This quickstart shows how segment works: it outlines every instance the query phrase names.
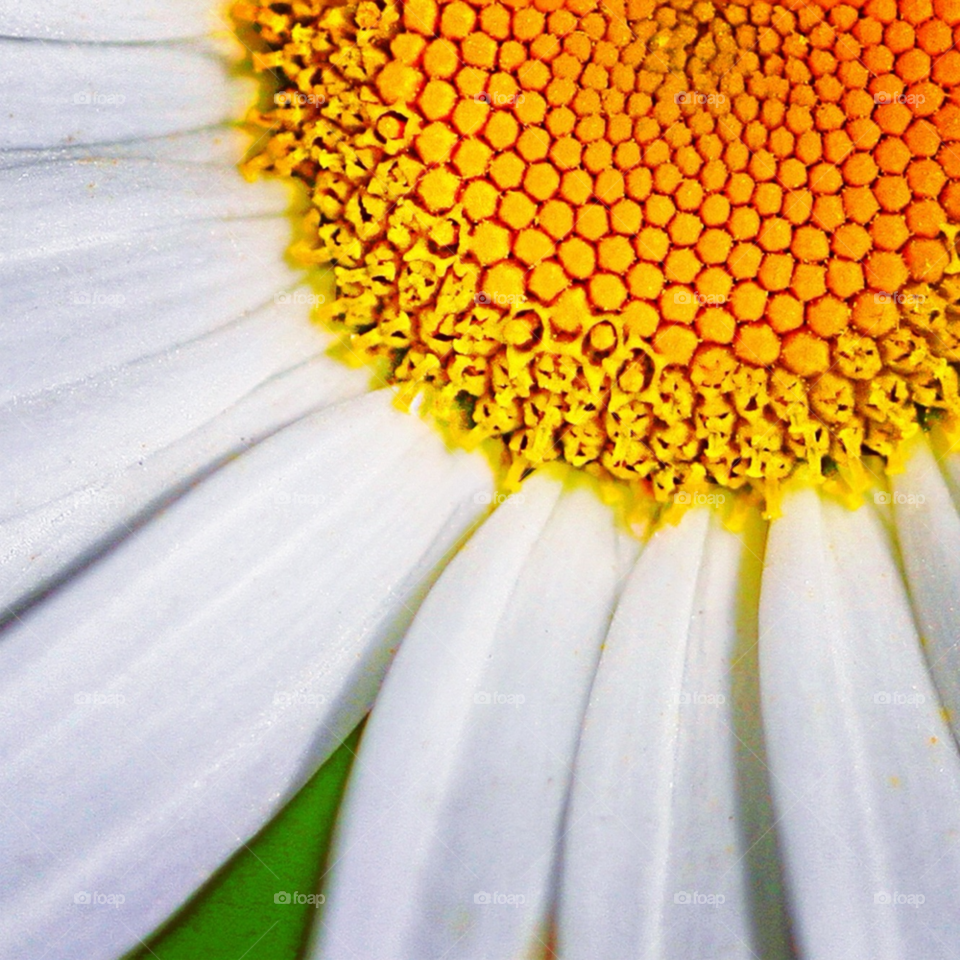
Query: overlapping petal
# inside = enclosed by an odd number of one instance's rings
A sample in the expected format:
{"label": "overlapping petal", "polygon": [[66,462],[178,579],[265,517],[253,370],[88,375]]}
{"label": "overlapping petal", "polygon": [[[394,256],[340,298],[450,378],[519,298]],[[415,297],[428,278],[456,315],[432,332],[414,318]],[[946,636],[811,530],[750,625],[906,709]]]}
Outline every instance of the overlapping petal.
{"label": "overlapping petal", "polygon": [[5,119],[0,131],[0,150],[13,150],[128,140],[151,137],[228,122],[241,115],[253,92],[244,84],[231,81],[221,57],[209,42],[199,41],[189,44],[128,43],[83,45],[68,43],[46,43],[40,57],[37,44],[0,36],[0,108]]}
{"label": "overlapping petal", "polygon": [[892,478],[891,492],[887,497],[891,501],[907,582],[926,656],[955,734],[960,734],[960,518],[938,461],[925,440],[916,445],[903,473]]}
{"label": "overlapping petal", "polygon": [[[47,950],[64,957],[115,958],[164,919],[310,776],[367,711],[392,652],[436,567],[490,498],[490,476],[483,462],[463,454],[451,456],[425,424],[392,410],[388,395],[374,394],[296,422],[227,466],[7,629],[0,644],[2,695],[4,917],[0,957],[35,958]],[[93,890],[125,897],[123,912],[92,908],[82,897]]]}
{"label": "overlapping petal", "polygon": [[783,848],[792,919],[802,957],[850,958],[949,958],[955,956],[960,924],[954,893],[960,880],[960,760],[928,671],[887,530],[872,508],[851,511],[807,491],[792,496],[771,528],[764,571],[760,615],[760,678],[773,790]]}
{"label": "overlapping petal", "polygon": [[309,410],[363,389],[362,374],[345,375],[333,361],[312,360],[316,383],[294,370],[324,349],[327,341],[306,319],[316,298],[310,289],[294,289],[299,277],[267,248],[283,249],[287,231],[285,190],[249,186],[229,167],[183,159],[189,156],[208,157],[221,148],[213,132],[166,145],[154,140],[120,158],[85,160],[74,151],[42,151],[29,162],[17,163],[10,152],[0,173],[0,195],[8,211],[0,227],[0,357],[0,430],[9,454],[0,466],[4,495],[0,508],[0,607],[7,608],[61,576],[75,563],[144,518],[145,511],[232,454]]}
{"label": "overlapping petal", "polygon": [[344,809],[329,892],[329,906],[323,918],[314,955],[339,960],[402,960],[413,957],[501,958],[528,955],[546,935],[561,822],[584,707],[617,589],[619,565],[611,520],[591,491],[561,493],[559,484],[540,477],[525,484],[519,501],[503,504],[446,569],[409,630],[366,729]]}
{"label": "overlapping petal", "polygon": [[288,234],[285,191],[264,184],[261,190],[247,186],[237,173],[197,165],[131,159],[89,163],[56,161],[0,170],[0,200],[6,211],[0,226],[0,291],[1,399],[33,394],[177,346],[221,327],[288,290],[298,279],[273,249],[282,249]]}
{"label": "overlapping petal", "polygon": [[762,535],[736,536],[703,509],[654,534],[633,570],[608,635],[584,724],[565,834],[559,917],[559,955],[564,958],[684,958],[692,956],[752,957],[784,955],[785,943],[776,887],[776,863],[757,864],[758,856],[770,856],[770,818],[753,816],[764,791],[762,757],[758,756],[756,692],[749,669],[755,659],[755,617]]}

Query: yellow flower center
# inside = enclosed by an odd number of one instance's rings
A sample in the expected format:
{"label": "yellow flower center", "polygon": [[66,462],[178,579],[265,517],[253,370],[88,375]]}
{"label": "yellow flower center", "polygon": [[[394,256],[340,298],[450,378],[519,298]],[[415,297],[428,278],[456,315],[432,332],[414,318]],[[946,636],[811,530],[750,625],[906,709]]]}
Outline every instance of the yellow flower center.
{"label": "yellow flower center", "polygon": [[427,386],[431,410],[469,442],[501,437],[518,473],[554,459],[637,484],[660,500],[712,483],[774,495],[778,483],[801,468],[814,480],[836,470],[850,480],[865,453],[889,458],[931,413],[953,427],[960,413],[956,365],[960,359],[959,266],[954,242],[960,217],[960,0],[870,0],[864,4],[711,2],[704,0],[387,0],[262,2],[235,5],[236,18],[253,24],[266,47],[253,61],[281,81],[272,109],[254,115],[272,134],[246,168],[297,178],[309,191],[307,259],[334,267],[338,295],[327,318],[345,334],[352,352],[387,364],[390,378],[413,392]]}

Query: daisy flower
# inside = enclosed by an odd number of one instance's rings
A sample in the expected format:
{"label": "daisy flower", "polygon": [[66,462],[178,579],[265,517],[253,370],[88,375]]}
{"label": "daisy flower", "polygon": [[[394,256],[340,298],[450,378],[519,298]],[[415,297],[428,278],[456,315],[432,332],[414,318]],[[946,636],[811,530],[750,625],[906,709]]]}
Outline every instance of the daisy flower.
{"label": "daisy flower", "polygon": [[[956,958],[960,864],[960,460],[959,456],[960,5],[954,0],[753,3],[698,0],[399,0],[242,2],[225,12],[199,0],[97,5],[26,0],[0,15],[0,266],[3,296],[0,709],[4,958],[118,958],[142,943],[271,820],[369,713],[343,805],[306,955],[327,960],[514,960],[518,958]],[[243,45],[262,88],[235,65]]]}

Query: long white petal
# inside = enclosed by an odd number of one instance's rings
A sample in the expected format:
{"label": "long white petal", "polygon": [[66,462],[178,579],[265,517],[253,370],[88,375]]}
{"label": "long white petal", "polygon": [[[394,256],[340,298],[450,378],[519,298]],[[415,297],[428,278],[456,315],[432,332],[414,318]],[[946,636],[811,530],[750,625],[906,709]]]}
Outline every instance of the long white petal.
{"label": "long white petal", "polygon": [[561,495],[556,482],[536,477],[523,487],[524,503],[504,503],[451,564],[424,603],[389,674],[363,738],[344,809],[331,881],[314,955],[335,960],[440,960],[493,960],[526,956],[544,933],[562,811],[587,694],[614,597],[618,566],[615,539],[607,511],[588,491]]}
{"label": "long white petal", "polygon": [[[708,957],[744,958],[783,955],[785,940],[776,923],[777,903],[768,890],[752,890],[751,866],[771,822],[751,822],[750,799],[741,795],[746,780],[762,796],[762,774],[757,777],[755,690],[745,669],[752,662],[762,531],[754,530],[748,540],[726,531],[702,509],[654,535],[635,566],[607,636],[582,734],[565,834],[558,922],[559,957],[609,960]],[[765,926],[762,940],[752,930],[754,918]]]}
{"label": "long white petal", "polygon": [[762,585],[760,652],[762,704],[793,924],[802,956],[840,960],[899,960],[904,957],[954,958],[960,937],[960,913],[955,892],[960,884],[960,761],[927,669],[902,582],[883,523],[870,507],[853,512],[805,490],[786,499],[783,517],[771,526]]}
{"label": "long white petal", "polygon": [[[234,461],[10,627],[0,645],[2,788],[3,916],[0,957],[33,960],[44,953],[67,958],[114,958],[161,922],[303,782],[367,710],[395,645],[415,609],[427,578],[490,495],[490,473],[481,459],[447,452],[428,426],[391,409],[388,395],[374,394],[298,422]],[[121,911],[83,897],[95,893],[125,897]]]}
{"label": "long white petal", "polygon": [[893,512],[910,595],[927,658],[955,734],[960,735],[960,518],[938,464],[926,441],[915,444],[903,474],[891,478]]}
{"label": "long white petal", "polygon": [[5,121],[0,126],[0,150],[49,147],[70,144],[123,141],[195,129],[237,119],[255,96],[249,85],[231,80],[224,62],[211,49],[199,44],[163,46],[154,44],[80,45],[61,43],[38,44],[0,37],[0,110]]}
{"label": "long white petal", "polygon": [[[96,459],[79,461],[85,468],[77,486],[71,486],[60,497],[19,517],[0,523],[0,624],[6,619],[5,608],[15,614],[23,605],[105,549],[115,545],[157,511],[195,485],[201,478],[283,427],[316,410],[365,391],[365,372],[351,369],[322,355],[267,379],[202,425],[165,446],[143,443],[143,456],[135,456],[119,470],[100,471],[88,468],[101,466]],[[171,414],[169,394],[161,391],[154,405],[159,416]],[[146,422],[145,440],[151,436],[152,419]],[[51,450],[75,449],[76,441]],[[118,413],[122,422],[126,411]]]}
{"label": "long white petal", "polygon": [[[359,391],[363,375],[343,376],[334,363],[318,360],[294,376],[303,397],[290,396],[291,387],[267,382],[316,354],[327,342],[308,322],[310,291],[288,291],[297,278],[278,255],[289,237],[287,218],[262,215],[283,210],[285,192],[250,187],[230,168],[128,159],[89,163],[50,159],[35,167],[9,168],[0,175],[0,192],[7,191],[10,215],[0,226],[0,270],[8,282],[0,287],[3,376],[0,380],[0,430],[7,455],[0,469],[0,609],[42,588],[101,544],[123,535],[147,510],[230,455],[310,410]],[[309,373],[327,382],[308,383]]]}
{"label": "long white petal", "polygon": [[130,142],[94,144],[38,149],[24,149],[6,152],[0,151],[0,170],[29,167],[53,163],[75,163],[79,161],[89,164],[91,160],[115,161],[129,159],[217,165],[222,169],[234,167],[250,146],[251,136],[229,125],[139,139]]}
{"label": "long white petal", "polygon": [[[273,304],[190,343],[92,375],[79,381],[0,404],[0,430],[9,459],[0,464],[0,487],[5,493],[0,507],[0,521],[7,520],[118,472],[129,464],[149,456],[203,425],[269,378],[322,351],[328,340],[308,321],[309,308]],[[129,324],[135,331],[136,323],[132,316]],[[309,297],[309,290],[296,293]]]}
{"label": "long white petal", "polygon": [[[45,0],[17,0],[0,10],[0,36],[61,41],[92,41],[113,42],[156,41],[200,36],[220,22],[219,18],[210,19],[217,6],[207,0],[137,0],[136,4],[123,0],[98,0],[96,4],[83,0],[57,0],[56,4]],[[30,45],[39,49],[40,43]]]}
{"label": "long white petal", "polygon": [[279,255],[289,239],[289,225],[282,213],[286,194],[265,184],[246,185],[236,172],[197,165],[125,160],[87,164],[62,162],[0,171],[0,202],[6,209],[0,224],[0,401],[59,386],[193,340],[264,304],[298,281]]}
{"label": "long white petal", "polygon": [[118,246],[187,223],[194,224],[241,217],[272,216],[285,210],[288,194],[280,185],[262,183],[252,186],[233,171],[222,171],[220,177],[191,165],[144,161],[103,159],[88,163],[51,162],[10,167],[4,170],[0,190],[6,216],[0,222],[0,265],[6,271],[10,266],[78,250],[90,256],[91,251]]}

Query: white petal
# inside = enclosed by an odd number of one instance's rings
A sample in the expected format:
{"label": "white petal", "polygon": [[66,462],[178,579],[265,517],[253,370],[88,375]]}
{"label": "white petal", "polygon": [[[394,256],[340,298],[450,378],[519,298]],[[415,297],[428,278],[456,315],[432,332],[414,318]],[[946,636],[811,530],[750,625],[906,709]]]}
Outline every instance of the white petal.
{"label": "white petal", "polygon": [[286,217],[268,216],[284,210],[285,194],[265,184],[246,185],[236,172],[197,165],[128,160],[91,163],[56,163],[0,171],[0,203],[7,205],[0,226],[0,400],[58,386],[195,339],[262,305],[298,280],[283,262],[280,253],[289,242],[290,230]]}
{"label": "white petal", "polygon": [[[429,574],[489,497],[490,473],[480,458],[449,454],[428,426],[391,409],[389,395],[375,394],[298,422],[234,461],[10,627],[0,648],[3,819],[0,823],[5,899],[0,957],[34,960],[39,956],[114,958],[155,927],[298,788],[366,711]],[[123,894],[122,911],[77,901],[78,893]]]}
{"label": "white petal", "polygon": [[326,342],[308,322],[309,305],[274,302],[297,278],[279,256],[290,236],[287,218],[263,216],[284,209],[285,191],[247,184],[230,168],[127,159],[93,163],[55,161],[48,156],[38,167],[9,168],[0,175],[0,190],[7,190],[9,216],[0,226],[1,299],[0,428],[9,456],[0,468],[3,497],[0,509],[0,609],[42,588],[106,540],[118,538],[148,510],[228,456],[319,405],[356,393],[363,376],[344,377],[332,363],[314,361],[311,372],[329,382],[315,385],[298,376],[302,399],[287,394],[292,385],[274,384],[255,401],[235,405],[269,379],[304,362]]}
{"label": "white petal", "polygon": [[[125,0],[97,0],[96,4],[84,0],[17,0],[0,11],[0,36],[54,40],[106,41],[153,41],[200,36],[220,21],[215,16],[217,5],[204,0],[137,0],[136,4]],[[30,44],[36,49],[41,44]]]}
{"label": "white petal", "polygon": [[252,85],[231,81],[225,63],[210,49],[200,45],[159,46],[154,44],[80,45],[61,43],[40,44],[0,38],[0,109],[5,120],[0,129],[0,150],[9,150],[134,139],[199,128],[239,118],[255,96]]}
{"label": "white petal", "polygon": [[17,150],[0,153],[0,170],[30,167],[44,164],[82,161],[86,163],[96,159],[114,162],[119,159],[132,159],[218,165],[221,169],[234,167],[250,146],[251,137],[238,129],[227,126],[217,126],[207,129],[176,133],[121,143],[90,144],[81,146]]}
{"label": "white petal", "polygon": [[783,517],[771,526],[762,585],[760,651],[762,701],[775,806],[779,819],[794,929],[803,956],[845,960],[955,957],[960,930],[960,912],[955,893],[960,883],[960,762],[927,670],[901,579],[883,523],[871,508],[850,511],[807,490],[785,500]]}
{"label": "white petal", "polygon": [[69,251],[92,253],[189,223],[278,214],[286,209],[288,192],[277,184],[260,183],[252,186],[234,171],[221,171],[218,176],[192,165],[129,160],[101,159],[89,162],[29,164],[5,169],[0,180],[0,196],[6,212],[0,224],[0,262],[6,279],[10,265],[48,258]]}
{"label": "white petal", "polygon": [[581,718],[616,589],[617,551],[609,513],[589,490],[559,496],[556,482],[536,477],[523,487],[524,503],[504,503],[450,565],[424,603],[389,674],[365,733],[352,777],[335,851],[333,873],[314,955],[339,960],[431,960],[442,957],[497,960],[525,956],[545,933],[559,829]]}
{"label": "white petal", "polygon": [[[153,401],[155,417],[144,415],[143,448],[125,463],[103,464],[113,450],[109,442],[97,446],[103,435],[86,436],[88,451],[83,459],[67,461],[60,479],[76,481],[64,484],[64,495],[19,517],[0,523],[0,622],[5,621],[4,607],[16,613],[24,604],[102,550],[118,542],[153,513],[184,492],[205,475],[284,426],[317,409],[365,391],[366,372],[352,369],[321,355],[267,379],[207,421],[164,446],[156,442],[163,416],[174,419],[177,412],[170,404],[178,399],[175,390],[159,389]],[[223,400],[225,390],[237,384],[232,375],[206,385],[200,396]],[[65,451],[73,455],[81,439],[77,436],[60,446],[49,446],[52,461]],[[94,417],[94,426],[109,428],[113,422],[108,419]],[[125,424],[127,414],[121,405],[116,424]],[[258,365],[254,364],[237,370],[256,375]],[[73,467],[83,468],[81,477],[70,477]],[[263,341],[251,337],[250,345],[263,346]],[[273,360],[281,359],[283,354],[274,347]],[[114,440],[108,428],[104,430],[107,442]],[[309,331],[303,320],[294,322]],[[283,324],[277,323],[278,333],[283,334]],[[21,463],[19,456],[9,463]]]}
{"label": "white petal", "polygon": [[203,425],[270,377],[322,351],[328,340],[308,321],[308,305],[299,310],[273,302],[268,307],[181,346],[95,374],[82,380],[0,404],[0,432],[11,458],[0,464],[0,489],[4,489],[4,501],[0,506],[0,521],[7,520],[112,475],[132,463],[149,456]]}
{"label": "white petal", "polygon": [[[559,957],[606,960],[712,957],[741,958],[785,953],[782,931],[776,928],[777,903],[765,889],[753,893],[749,868],[772,822],[751,822],[748,798],[740,796],[745,780],[762,796],[754,755],[756,695],[744,673],[756,641],[755,616],[762,530],[745,540],[723,529],[706,509],[688,513],[678,527],[662,528],[643,550],[621,599],[607,638],[584,724],[565,834],[558,922]],[[764,919],[766,943],[761,944],[751,929],[752,913]]]}
{"label": "white petal", "polygon": [[924,440],[914,446],[903,474],[891,478],[894,517],[910,595],[927,659],[955,733],[960,735],[960,519],[938,464]]}

